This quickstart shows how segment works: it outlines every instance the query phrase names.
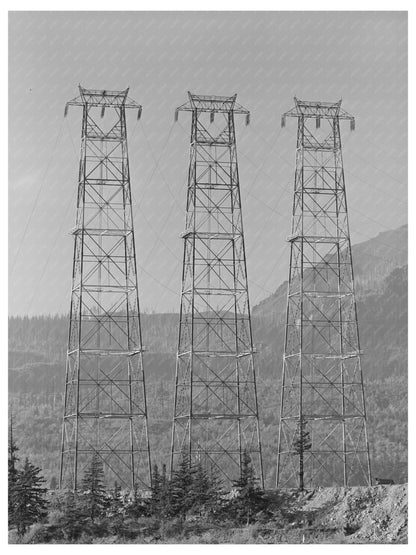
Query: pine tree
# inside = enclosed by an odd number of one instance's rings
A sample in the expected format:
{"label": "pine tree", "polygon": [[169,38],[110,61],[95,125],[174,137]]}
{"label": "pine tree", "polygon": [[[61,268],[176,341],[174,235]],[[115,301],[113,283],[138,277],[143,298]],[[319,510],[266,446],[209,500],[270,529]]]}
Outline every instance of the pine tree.
{"label": "pine tree", "polygon": [[255,511],[260,510],[264,505],[264,492],[258,485],[258,480],[255,476],[254,468],[251,463],[251,459],[247,451],[243,452],[240,474],[240,478],[232,483],[238,492],[237,497],[231,502],[238,519],[247,518],[247,524],[249,524]]}
{"label": "pine tree", "polygon": [[127,528],[125,522],[127,514],[125,499],[124,500],[121,488],[117,482],[115,482],[114,488],[111,493],[111,496],[109,502],[109,508],[107,512],[109,519],[109,528],[112,533],[122,537],[124,537],[127,531]]}
{"label": "pine tree", "polygon": [[164,518],[170,515],[172,510],[171,503],[171,485],[167,475],[166,463],[162,467],[162,472],[160,480],[160,495],[159,512],[163,518]]}
{"label": "pine tree", "polygon": [[143,497],[140,492],[138,484],[136,484],[130,496],[129,501],[126,507],[127,513],[130,517],[137,518],[144,516],[148,516],[151,509],[151,500]]}
{"label": "pine tree", "polygon": [[15,480],[17,474],[17,470],[16,466],[19,459],[17,455],[18,448],[14,440],[13,433],[13,418],[11,414],[10,421],[9,433],[8,452],[8,468],[9,482]]}
{"label": "pine tree", "polygon": [[177,469],[173,474],[170,484],[170,494],[171,512],[173,516],[178,516],[183,518],[191,507],[193,502],[191,492],[193,479],[192,478],[192,472],[189,454],[184,453],[181,458],[180,463]]}
{"label": "pine tree", "polygon": [[85,513],[86,513],[93,523],[97,517],[103,516],[108,505],[108,502],[105,488],[103,484],[104,480],[104,473],[103,464],[98,454],[94,452],[90,465],[87,469],[82,480],[81,486],[82,496],[82,506]]}
{"label": "pine tree", "polygon": [[43,519],[47,514],[47,508],[48,504],[45,498],[48,489],[42,486],[46,480],[40,475],[41,469],[35,466],[26,458],[24,465],[22,470],[18,471],[13,493],[13,502],[12,525],[17,526],[18,535],[21,536],[25,533],[30,525]]}
{"label": "pine tree", "polygon": [[8,451],[8,518],[9,526],[11,526],[14,521],[14,515],[16,498],[16,494],[15,490],[18,473],[17,467],[17,463],[19,459],[17,455],[18,448],[14,440],[13,435],[13,419],[11,413],[10,422],[9,434]]}
{"label": "pine tree", "polygon": [[207,502],[209,498],[210,494],[210,484],[206,470],[202,466],[201,462],[197,462],[191,469],[192,483],[190,490],[190,494],[191,498],[190,501],[193,511],[197,510],[201,511]]}
{"label": "pine tree", "polygon": [[120,485],[116,481],[114,487],[114,488],[111,492],[111,496],[109,500],[109,512],[110,516],[114,516],[114,515],[123,513],[124,505],[122,493]]}
{"label": "pine tree", "polygon": [[190,511],[202,513],[210,513],[218,509],[222,491],[220,482],[212,472],[209,474],[200,461],[191,464],[189,455],[185,454],[181,457],[180,464],[174,473],[170,483],[166,478],[166,468],[164,464],[162,475],[159,478],[158,484],[159,496],[159,505],[158,509],[159,513],[168,516],[177,516],[184,518]]}
{"label": "pine tree", "polygon": [[87,519],[80,502],[77,493],[70,491],[66,491],[64,495],[64,500],[62,510],[62,516],[58,523],[61,531],[66,539],[71,541],[78,539],[83,531],[85,532],[87,527]]}
{"label": "pine tree", "polygon": [[157,514],[159,507],[160,502],[161,486],[161,476],[159,472],[158,466],[156,463],[153,467],[152,475],[151,498],[151,509],[154,514]]}
{"label": "pine tree", "polygon": [[221,484],[216,475],[211,470],[210,474],[204,467],[201,462],[198,462],[191,467],[192,479],[191,493],[192,510],[207,513],[213,512],[219,505],[222,491]]}
{"label": "pine tree", "polygon": [[306,430],[307,421],[303,418],[300,418],[297,425],[297,429],[293,440],[292,447],[292,454],[299,457],[299,490],[302,491],[304,490],[304,452],[310,450],[312,446],[312,444],[310,436],[310,432]]}
{"label": "pine tree", "polygon": [[216,470],[211,468],[207,475],[208,485],[208,489],[207,498],[205,504],[205,510],[210,513],[214,513],[218,511],[221,507],[222,501],[222,497],[224,492],[223,489],[222,481],[218,474]]}

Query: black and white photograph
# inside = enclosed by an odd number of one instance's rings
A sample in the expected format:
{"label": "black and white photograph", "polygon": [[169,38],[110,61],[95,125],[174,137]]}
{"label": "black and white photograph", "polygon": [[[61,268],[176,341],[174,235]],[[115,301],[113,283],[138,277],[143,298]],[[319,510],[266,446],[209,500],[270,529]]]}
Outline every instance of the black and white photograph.
{"label": "black and white photograph", "polygon": [[8,84],[8,180],[7,235],[8,265],[7,392],[8,494],[8,544],[242,544],[294,546],[298,544],[407,544],[408,538],[408,11],[357,11],[295,10],[290,4],[280,11],[243,5],[181,8],[179,4],[164,8],[102,4],[90,9],[86,6],[6,11]]}

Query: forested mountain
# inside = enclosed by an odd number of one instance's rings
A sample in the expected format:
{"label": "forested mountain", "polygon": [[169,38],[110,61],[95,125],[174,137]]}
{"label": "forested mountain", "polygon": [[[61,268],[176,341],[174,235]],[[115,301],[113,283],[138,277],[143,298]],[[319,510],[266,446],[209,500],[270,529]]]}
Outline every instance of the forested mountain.
{"label": "forested mountain", "polygon": [[[407,225],[395,230],[381,233],[377,237],[354,246],[353,253],[361,342],[364,353],[363,368],[366,384],[367,408],[374,475],[394,478],[396,482],[407,481]],[[68,316],[41,316],[32,318],[9,317],[9,392],[15,418],[15,432],[22,457],[29,455],[34,463],[42,467],[48,479],[58,474],[63,385],[65,372],[65,357],[68,328]],[[252,312],[254,341],[257,348],[258,390],[261,413],[262,439],[267,486],[272,487],[275,468],[282,355],[287,284],[283,283],[275,293],[254,307]],[[143,341],[148,350],[144,358],[147,386],[152,457],[157,462],[168,461],[178,318],[177,314],[142,314]]]}

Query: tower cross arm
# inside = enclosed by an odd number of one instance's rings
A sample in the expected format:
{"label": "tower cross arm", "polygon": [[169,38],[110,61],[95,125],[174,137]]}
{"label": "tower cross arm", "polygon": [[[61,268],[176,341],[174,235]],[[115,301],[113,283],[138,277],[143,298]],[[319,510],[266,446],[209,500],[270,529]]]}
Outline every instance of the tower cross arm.
{"label": "tower cross arm", "polygon": [[111,90],[107,90],[87,89],[79,85],[79,95],[65,104],[65,117],[67,114],[69,106],[78,106],[101,107],[103,111],[106,108],[115,108],[120,107],[136,109],[138,110],[138,117],[140,117],[142,110],[142,106],[128,96],[129,89],[115,91]]}
{"label": "tower cross arm", "polygon": [[314,100],[299,100],[295,95],[295,106],[282,115],[281,126],[285,127],[287,117],[296,118],[312,118],[317,120],[317,127],[320,119],[342,119],[349,120],[351,128],[351,130],[355,129],[355,117],[350,114],[341,108],[342,99],[337,102],[322,102]]}
{"label": "tower cross arm", "polygon": [[202,95],[198,95],[188,92],[188,101],[175,109],[175,122],[178,118],[178,113],[181,111],[198,112],[207,112],[212,114],[219,113],[225,113],[242,114],[246,116],[246,123],[248,123],[250,119],[250,111],[235,101],[237,96],[237,95],[228,96]]}
{"label": "tower cross arm", "polygon": [[285,127],[285,121],[287,117],[297,117],[321,119],[340,119],[349,120],[351,123],[351,127],[354,128],[355,121],[355,117],[350,114],[340,107],[342,100],[335,102],[307,101],[302,101],[295,97],[295,106],[282,115],[282,127]]}

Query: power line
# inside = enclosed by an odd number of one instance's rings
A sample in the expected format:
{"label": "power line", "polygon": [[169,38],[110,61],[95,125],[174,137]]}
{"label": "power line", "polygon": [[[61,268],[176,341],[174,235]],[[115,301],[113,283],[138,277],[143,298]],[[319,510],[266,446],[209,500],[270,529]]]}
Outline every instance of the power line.
{"label": "power line", "polygon": [[161,286],[172,293],[173,293],[176,295],[179,293],[164,284],[157,278],[142,266],[139,264],[136,265],[145,273]]}
{"label": "power line", "polygon": [[46,181],[46,176],[49,170],[51,163],[53,157],[62,131],[63,125],[63,121],[62,121],[50,156],[43,176],[41,180],[41,184],[38,190],[32,206],[32,208],[28,218],[21,238],[18,246],[16,252],[10,271],[10,275],[12,275],[20,252],[21,247],[26,236],[32,217],[37,206],[38,201]]}
{"label": "power line", "polygon": [[[407,185],[403,183],[395,177],[390,174],[384,170],[376,166],[363,157],[357,152],[353,152],[353,155],[357,156],[359,158],[374,169],[385,175],[402,186],[407,187]],[[402,201],[396,197],[392,197],[399,201],[403,202]]]}
{"label": "power line", "polygon": [[[39,277],[35,286],[33,290],[33,294],[29,303],[28,310],[28,315],[32,306],[33,301],[35,297],[39,286],[45,274],[47,268],[48,268],[51,257],[56,247],[59,238],[61,237],[61,233],[65,222],[65,218],[62,218],[58,231],[55,236],[53,244],[49,251],[47,258],[42,270],[40,277]],[[67,209],[65,213],[68,213],[69,209],[73,202],[76,196],[76,191],[74,191],[67,205]]]}
{"label": "power line", "polygon": [[379,192],[393,199],[394,200],[403,204],[407,204],[407,201],[406,201],[388,193],[382,189],[381,189],[377,187],[373,184],[371,185],[369,184],[349,170],[344,169],[345,172],[353,177],[368,187],[374,189]]}
{"label": "power line", "polygon": [[147,137],[147,135],[144,129],[144,125],[140,126],[147,145],[149,151],[155,163],[155,168],[151,178],[152,178],[157,169],[162,179],[162,180],[170,194],[176,205],[177,205],[181,211],[182,207],[179,203],[176,197],[171,190],[167,180],[165,180],[163,173],[160,167],[160,163],[163,156],[173,130],[175,123],[173,123],[170,128],[168,134],[167,138],[163,147],[162,146],[161,154],[157,160],[151,148],[150,143]]}

